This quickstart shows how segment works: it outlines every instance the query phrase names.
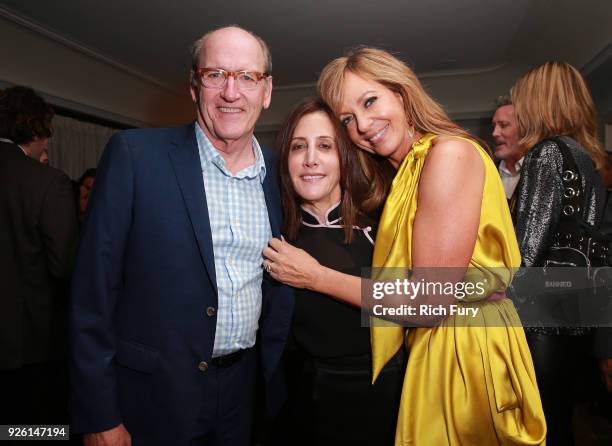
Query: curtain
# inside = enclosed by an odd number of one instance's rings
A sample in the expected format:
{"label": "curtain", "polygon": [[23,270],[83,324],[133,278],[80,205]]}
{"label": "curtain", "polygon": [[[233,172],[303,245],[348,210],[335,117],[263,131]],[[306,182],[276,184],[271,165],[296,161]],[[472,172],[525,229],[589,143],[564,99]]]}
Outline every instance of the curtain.
{"label": "curtain", "polygon": [[64,171],[70,178],[77,180],[87,168],[96,167],[106,144],[110,138],[118,129],[112,128],[67,117],[56,115],[53,120],[53,135],[50,140],[48,149],[50,165]]}

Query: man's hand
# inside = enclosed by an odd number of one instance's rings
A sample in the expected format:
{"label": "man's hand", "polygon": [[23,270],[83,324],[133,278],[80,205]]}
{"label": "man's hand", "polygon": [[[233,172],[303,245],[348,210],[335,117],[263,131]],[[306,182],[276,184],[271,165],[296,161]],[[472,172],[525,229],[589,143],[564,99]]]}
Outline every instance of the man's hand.
{"label": "man's hand", "polygon": [[84,436],[84,446],[131,446],[131,437],[129,433],[125,428],[123,424],[121,424],[111,429],[103,432],[86,434]]}
{"label": "man's hand", "polygon": [[601,359],[600,362],[600,368],[602,380],[608,391],[608,392],[612,393],[612,359]]}

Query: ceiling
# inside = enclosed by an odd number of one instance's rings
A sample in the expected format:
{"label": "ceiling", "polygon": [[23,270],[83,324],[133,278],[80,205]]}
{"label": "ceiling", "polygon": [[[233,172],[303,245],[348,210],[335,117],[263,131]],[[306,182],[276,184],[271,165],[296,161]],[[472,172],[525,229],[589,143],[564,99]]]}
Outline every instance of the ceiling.
{"label": "ceiling", "polygon": [[424,78],[472,76],[479,73],[521,73],[527,67],[552,59],[563,59],[584,70],[592,69],[612,55],[612,0],[256,0],[134,0],[114,1],[52,0],[0,0],[0,16],[28,29],[155,85],[175,97],[186,99],[190,44],[205,32],[223,25],[238,24],[260,35],[271,46],[275,89],[280,91],[313,86],[323,66],[349,48],[361,44],[378,46],[394,52],[407,62]]}
{"label": "ceiling", "polygon": [[[342,54],[346,49],[359,44],[379,46],[397,53],[419,73],[488,69],[511,63],[518,58],[540,61],[555,57],[563,50],[566,57],[582,65],[611,42],[612,1],[530,0],[266,0],[189,0],[177,1],[155,0],[101,1],[63,0],[43,1],[33,0],[0,0],[0,5],[53,32],[156,81],[172,90],[183,92],[189,63],[188,48],[203,32],[222,25],[236,23],[262,36],[270,45],[274,60],[274,77],[276,86],[315,82],[320,69],[330,60]],[[596,37],[601,48],[592,48],[591,42]],[[587,55],[581,52],[588,45]]]}

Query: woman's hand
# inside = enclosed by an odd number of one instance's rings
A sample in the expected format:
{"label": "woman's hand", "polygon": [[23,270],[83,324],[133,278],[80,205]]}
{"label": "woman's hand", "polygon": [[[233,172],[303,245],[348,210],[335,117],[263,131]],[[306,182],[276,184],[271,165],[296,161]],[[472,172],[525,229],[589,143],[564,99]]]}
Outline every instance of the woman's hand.
{"label": "woman's hand", "polygon": [[303,250],[295,247],[283,240],[274,237],[263,251],[264,261],[264,269],[276,280],[291,286],[298,288],[316,289],[315,284],[320,277],[322,268],[318,261]]}

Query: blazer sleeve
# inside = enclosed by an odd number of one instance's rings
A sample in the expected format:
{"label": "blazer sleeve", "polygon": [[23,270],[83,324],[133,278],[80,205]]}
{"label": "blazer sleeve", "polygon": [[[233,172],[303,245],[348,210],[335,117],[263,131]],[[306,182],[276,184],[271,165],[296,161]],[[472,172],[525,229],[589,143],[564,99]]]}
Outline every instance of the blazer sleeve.
{"label": "blazer sleeve", "polygon": [[47,266],[50,273],[54,278],[64,280],[69,279],[73,271],[78,239],[78,228],[75,201],[71,183],[67,176],[58,172],[50,183],[46,191],[38,220],[38,224],[47,257]]}
{"label": "blazer sleeve", "polygon": [[133,165],[128,144],[124,135],[120,133],[113,136],[107,145],[99,165],[81,241],[72,286],[71,317],[71,379],[72,427],[75,432],[100,432],[119,425],[122,421],[118,400],[115,371],[113,363],[116,351],[116,337],[113,316],[118,296],[122,287],[122,274],[128,235],[131,226],[133,195]]}

